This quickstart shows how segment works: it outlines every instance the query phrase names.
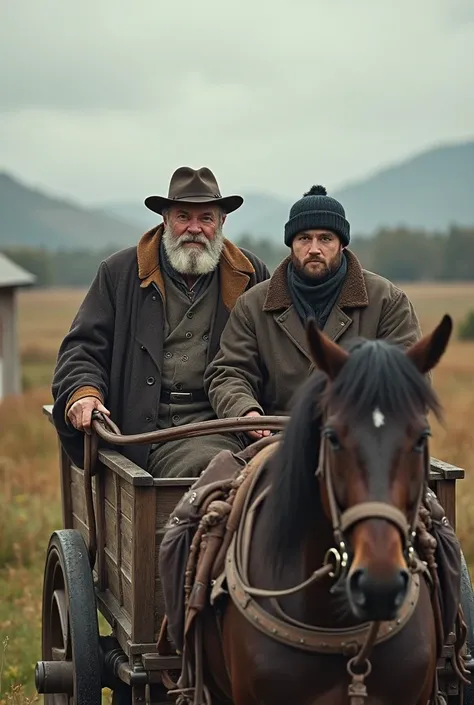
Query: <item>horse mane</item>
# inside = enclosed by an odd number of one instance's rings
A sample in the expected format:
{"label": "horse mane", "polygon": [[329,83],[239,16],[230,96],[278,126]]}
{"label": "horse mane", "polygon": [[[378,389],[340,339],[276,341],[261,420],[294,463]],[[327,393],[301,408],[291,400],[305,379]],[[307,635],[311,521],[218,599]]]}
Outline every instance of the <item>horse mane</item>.
{"label": "horse mane", "polygon": [[383,340],[356,340],[349,346],[349,359],[332,383],[322,371],[315,371],[297,392],[288,423],[282,437],[281,446],[273,458],[270,467],[272,489],[265,503],[267,505],[264,517],[265,554],[275,570],[283,569],[286,562],[298,552],[306,529],[322,509],[318,482],[315,476],[319,458],[321,421],[326,408],[336,409],[343,419],[361,419],[378,407],[386,414],[392,414],[395,420],[407,422],[430,410],[441,420],[441,408],[438,399],[427,378],[422,375],[400,347]]}

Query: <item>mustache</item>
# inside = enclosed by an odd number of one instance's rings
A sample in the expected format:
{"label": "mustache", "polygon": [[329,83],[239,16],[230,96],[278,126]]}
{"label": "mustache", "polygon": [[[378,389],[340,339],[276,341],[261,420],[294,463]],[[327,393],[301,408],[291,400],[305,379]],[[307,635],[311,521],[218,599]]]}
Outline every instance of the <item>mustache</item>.
{"label": "mustache", "polygon": [[316,262],[324,264],[326,264],[326,262],[325,260],[318,257],[314,257],[313,256],[306,258],[304,261],[304,263]]}
{"label": "mustache", "polygon": [[208,247],[209,243],[208,239],[203,235],[196,235],[185,233],[177,239],[177,244],[188,243],[196,243],[204,245]]}

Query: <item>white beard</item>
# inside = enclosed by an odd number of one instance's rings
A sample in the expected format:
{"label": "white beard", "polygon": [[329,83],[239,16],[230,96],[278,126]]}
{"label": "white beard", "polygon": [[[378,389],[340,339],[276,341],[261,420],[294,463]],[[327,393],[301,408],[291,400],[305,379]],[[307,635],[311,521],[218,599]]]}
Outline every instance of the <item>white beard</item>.
{"label": "white beard", "polygon": [[[163,235],[163,244],[171,265],[174,269],[182,274],[193,275],[197,276],[209,273],[215,269],[218,264],[224,244],[224,238],[221,226],[216,231],[213,241],[208,240],[204,235],[193,235],[186,233],[178,237],[174,236],[172,230],[169,225],[165,225]],[[182,247],[185,242],[195,242],[203,244],[203,248],[193,247]]]}

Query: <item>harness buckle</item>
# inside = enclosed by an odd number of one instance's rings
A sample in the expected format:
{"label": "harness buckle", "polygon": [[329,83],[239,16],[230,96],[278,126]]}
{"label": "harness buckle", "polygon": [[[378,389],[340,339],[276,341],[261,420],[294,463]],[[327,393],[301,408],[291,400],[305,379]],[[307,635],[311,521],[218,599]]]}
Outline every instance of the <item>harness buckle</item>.
{"label": "harness buckle", "polygon": [[[333,547],[328,550],[325,555],[324,561],[324,565],[334,565],[333,570],[329,573],[329,577],[334,578],[338,578],[340,575],[342,570],[346,568],[348,560],[348,555],[345,548],[345,545],[342,541],[339,546],[340,551]],[[334,561],[330,560],[333,556]]]}

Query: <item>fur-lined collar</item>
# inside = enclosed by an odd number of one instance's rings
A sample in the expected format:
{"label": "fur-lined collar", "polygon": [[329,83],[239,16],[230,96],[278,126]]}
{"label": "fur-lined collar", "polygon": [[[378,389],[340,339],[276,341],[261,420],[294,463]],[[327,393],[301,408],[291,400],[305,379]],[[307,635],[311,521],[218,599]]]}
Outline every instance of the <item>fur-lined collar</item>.
{"label": "fur-lined collar", "polygon": [[[236,245],[225,239],[219,265],[221,293],[224,305],[230,311],[233,307],[238,297],[245,290],[251,276],[255,271],[251,262]],[[138,275],[141,280],[140,287],[147,287],[154,281],[165,299],[165,287],[159,261],[159,247],[163,233],[164,227],[161,223],[147,232],[141,238],[137,247]]]}

